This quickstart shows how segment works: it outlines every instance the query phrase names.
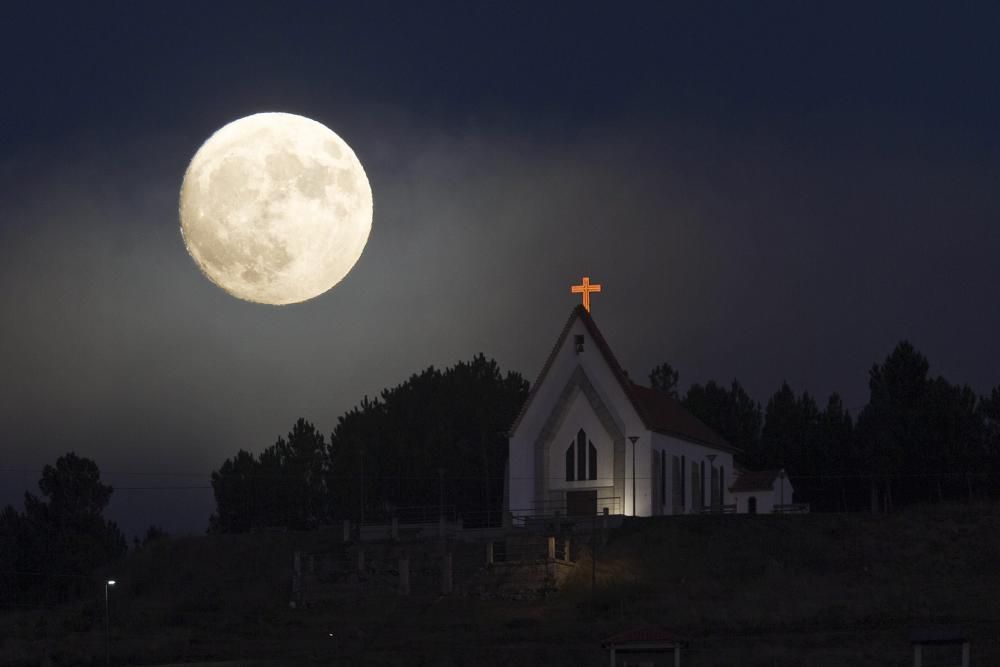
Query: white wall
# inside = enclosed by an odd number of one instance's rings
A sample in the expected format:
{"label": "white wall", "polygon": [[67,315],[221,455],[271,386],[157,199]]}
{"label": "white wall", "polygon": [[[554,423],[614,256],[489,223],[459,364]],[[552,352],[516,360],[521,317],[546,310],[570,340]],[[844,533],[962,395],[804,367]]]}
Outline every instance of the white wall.
{"label": "white wall", "polygon": [[[722,504],[729,504],[733,502],[728,489],[735,478],[733,459],[732,454],[700,445],[666,434],[654,433],[653,438],[653,446],[657,451],[665,449],[667,456],[666,491],[665,505],[660,509],[659,504],[659,497],[654,498],[652,505],[647,497],[645,510],[640,504],[640,513],[653,514],[673,514],[673,483],[672,462],[673,456],[684,457],[685,469],[683,469],[685,497],[683,513],[691,513],[694,509],[694,491],[690,478],[691,463],[705,463],[704,491],[705,507],[711,503],[709,488],[711,480],[710,463],[706,456],[714,453],[715,459],[711,465],[717,469],[722,467],[724,478],[722,494]],[[651,455],[648,461],[652,464]]]}
{"label": "white wall", "polygon": [[782,484],[784,488],[784,504],[793,504],[793,488],[787,477],[783,480],[775,479],[771,489],[749,492],[742,492],[731,494],[737,500],[737,513],[747,513],[749,509],[749,500],[751,496],[757,498],[757,514],[772,513],[775,505],[782,504]]}
{"label": "white wall", "polygon": [[[604,428],[583,392],[576,388],[569,409],[558,429],[549,453],[550,488],[566,490],[587,489],[614,486],[613,471],[613,436]],[[568,446],[576,446],[577,433],[582,428],[597,450],[597,458],[598,480],[576,480],[568,483],[565,478],[565,453]]]}
{"label": "white wall", "polygon": [[[548,373],[539,387],[509,442],[510,466],[510,506],[512,510],[532,508],[538,505],[533,480],[536,472],[533,448],[560,395],[577,366],[581,367],[610,413],[618,428],[626,435],[643,435],[645,428],[582,321],[578,317],[573,323],[561,347],[557,350]],[[579,426],[573,428],[568,416],[561,426],[551,449],[557,454],[550,455],[552,477],[564,480],[564,463],[561,457],[565,450],[562,430],[563,424],[575,434]],[[578,355],[575,349],[575,338],[578,334],[584,336],[584,351]],[[613,473],[615,461],[611,460],[606,467]],[[627,504],[625,513],[631,513],[631,505]],[[648,438],[644,438],[648,457]],[[626,456],[626,465],[630,466],[630,456]],[[626,448],[631,455],[631,443]],[[603,470],[605,466],[599,462],[599,467]],[[643,451],[641,440],[639,454]]]}

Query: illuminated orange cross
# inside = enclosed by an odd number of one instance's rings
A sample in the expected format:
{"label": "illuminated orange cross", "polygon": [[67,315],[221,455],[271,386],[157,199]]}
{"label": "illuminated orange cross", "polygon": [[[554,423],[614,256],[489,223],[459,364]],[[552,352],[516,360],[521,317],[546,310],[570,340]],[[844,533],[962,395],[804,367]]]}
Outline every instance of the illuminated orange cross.
{"label": "illuminated orange cross", "polygon": [[581,285],[575,285],[571,286],[571,293],[578,293],[582,294],[582,302],[585,309],[589,312],[590,310],[590,292],[601,292],[601,284],[591,284],[588,276],[583,276]]}

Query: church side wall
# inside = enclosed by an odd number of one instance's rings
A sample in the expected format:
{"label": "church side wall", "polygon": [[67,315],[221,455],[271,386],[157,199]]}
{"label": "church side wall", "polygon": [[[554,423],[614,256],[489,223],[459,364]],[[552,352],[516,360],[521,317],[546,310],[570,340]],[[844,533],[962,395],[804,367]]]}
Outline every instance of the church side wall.
{"label": "church side wall", "polygon": [[[705,507],[709,505],[711,500],[709,490],[711,475],[710,465],[718,470],[721,466],[724,477],[722,488],[722,504],[730,504],[735,501],[729,491],[729,487],[735,479],[735,474],[732,454],[703,446],[667,434],[654,433],[652,437],[652,445],[655,452],[664,451],[666,455],[666,482],[663,505],[660,506],[659,479],[653,481],[652,488],[648,482],[646,488],[647,494],[651,490],[655,492],[655,498],[644,496],[644,505],[640,505],[640,513],[645,512],[651,515],[674,514],[673,499],[674,487],[673,468],[673,457],[682,457],[686,468],[680,473],[684,475],[684,481],[681,487],[684,491],[683,509],[677,513],[692,513],[697,507],[696,489],[692,483],[692,465],[697,465],[700,477],[700,464],[704,462],[705,472]],[[647,452],[647,460],[651,474],[654,470],[652,454]],[[710,462],[707,457],[710,453],[715,455],[715,462]]]}

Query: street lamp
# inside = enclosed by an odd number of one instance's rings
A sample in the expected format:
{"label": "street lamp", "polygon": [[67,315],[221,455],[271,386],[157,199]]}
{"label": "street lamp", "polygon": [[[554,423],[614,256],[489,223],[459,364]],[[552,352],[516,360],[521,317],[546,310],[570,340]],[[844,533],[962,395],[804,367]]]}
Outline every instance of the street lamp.
{"label": "street lamp", "polygon": [[633,446],[632,466],[633,468],[633,485],[632,502],[633,516],[636,516],[636,443],[640,436],[629,436],[628,438],[631,442]]}
{"label": "street lamp", "polygon": [[706,457],[709,461],[709,481],[711,485],[709,497],[709,509],[714,511],[716,504],[716,486],[713,481],[714,469],[714,461],[718,455],[711,453],[706,455]]}
{"label": "street lamp", "polygon": [[109,589],[117,583],[113,578],[105,581],[105,599],[106,621],[105,627],[106,631],[105,635],[106,643],[106,665],[110,667],[110,622],[109,599]]}
{"label": "street lamp", "polygon": [[784,481],[786,477],[786,471],[782,468],[779,473],[780,483],[780,501],[781,499],[782,512],[784,512],[786,508],[784,506]]}

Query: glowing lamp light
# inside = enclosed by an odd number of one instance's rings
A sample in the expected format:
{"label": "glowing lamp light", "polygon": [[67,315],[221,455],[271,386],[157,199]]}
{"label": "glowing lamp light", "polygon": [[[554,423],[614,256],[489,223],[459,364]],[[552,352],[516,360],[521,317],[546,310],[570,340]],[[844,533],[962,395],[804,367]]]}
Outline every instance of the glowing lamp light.
{"label": "glowing lamp light", "polygon": [[112,579],[113,580],[107,580],[107,585],[112,586],[116,585],[116,581]]}

